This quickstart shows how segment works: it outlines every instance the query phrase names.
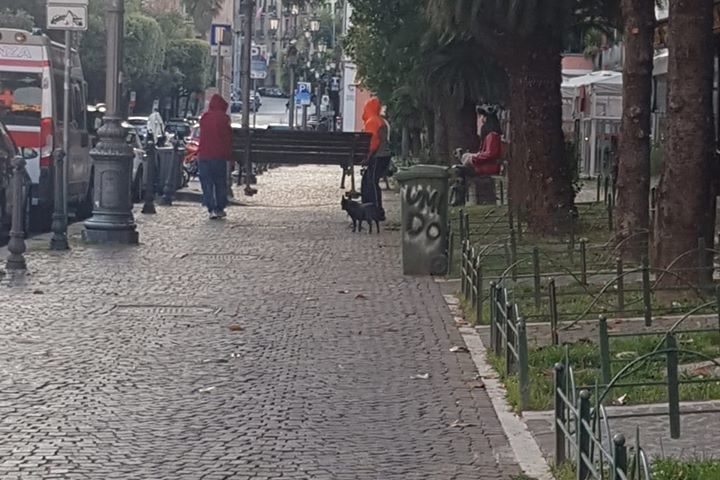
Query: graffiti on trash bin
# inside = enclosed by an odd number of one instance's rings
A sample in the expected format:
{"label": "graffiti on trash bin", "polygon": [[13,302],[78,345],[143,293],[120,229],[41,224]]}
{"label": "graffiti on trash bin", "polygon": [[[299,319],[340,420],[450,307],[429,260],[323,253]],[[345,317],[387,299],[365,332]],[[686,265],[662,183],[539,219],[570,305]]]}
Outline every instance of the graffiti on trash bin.
{"label": "graffiti on trash bin", "polygon": [[[413,185],[404,188],[405,201],[408,209],[406,213],[407,214],[406,233],[409,239],[423,241],[433,242],[439,239],[442,235],[442,221],[440,213],[441,199],[441,192],[428,186],[420,185]],[[428,245],[429,249],[434,247]]]}

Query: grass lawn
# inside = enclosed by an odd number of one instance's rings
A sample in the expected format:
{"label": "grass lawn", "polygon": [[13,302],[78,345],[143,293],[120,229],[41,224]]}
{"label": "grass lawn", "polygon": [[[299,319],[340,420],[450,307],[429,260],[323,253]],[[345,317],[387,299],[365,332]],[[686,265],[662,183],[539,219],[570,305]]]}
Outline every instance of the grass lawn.
{"label": "grass lawn", "polygon": [[[651,469],[654,480],[716,480],[720,479],[720,461],[716,460],[685,460],[663,459],[657,459],[652,462]],[[577,476],[572,465],[568,463],[552,469],[556,480],[576,480]]]}
{"label": "grass lawn", "polygon": [[[566,350],[564,346],[533,348],[529,354],[530,399],[529,410],[551,410],[553,405],[553,365],[563,360]],[[573,367],[576,386],[593,389],[596,382],[601,384],[600,357],[598,346],[587,342],[581,342],[568,346],[569,364]],[[634,359],[654,350],[661,340],[662,336],[644,336],[638,337],[611,339],[610,349],[613,356],[611,363],[611,372],[613,376]],[[617,387],[608,395],[606,404],[612,404],[614,400],[627,393],[626,404],[643,404],[667,401],[667,388],[663,385],[634,387]],[[683,349],[696,351],[715,358],[720,356],[720,333],[677,334],[678,346]],[[664,382],[666,369],[664,356],[659,356],[647,362],[639,369],[621,380],[620,384],[656,382]],[[720,380],[702,383],[680,385],[680,397],[682,401],[720,399]],[[504,360],[489,353],[488,359],[492,365],[500,374],[507,388],[509,402],[515,409],[519,408],[520,395],[517,375],[506,376]],[[702,360],[693,356],[680,354],[680,364],[693,363]],[[701,372],[696,375],[681,375],[681,380],[699,380],[704,379]]]}

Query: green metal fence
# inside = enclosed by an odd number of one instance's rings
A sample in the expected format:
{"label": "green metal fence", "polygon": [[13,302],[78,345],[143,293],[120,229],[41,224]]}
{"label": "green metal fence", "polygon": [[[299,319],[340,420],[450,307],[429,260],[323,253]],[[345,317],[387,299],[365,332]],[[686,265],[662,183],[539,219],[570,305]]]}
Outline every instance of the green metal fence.
{"label": "green metal fence", "polygon": [[572,367],[566,362],[556,364],[554,370],[554,406],[555,464],[559,466],[569,462],[573,465],[577,480],[651,480],[652,476],[649,459],[639,443],[639,433],[636,434],[636,442],[631,456],[623,434],[612,435],[605,408],[599,403],[592,405],[590,390],[583,389],[576,395]]}
{"label": "green metal fence", "polygon": [[517,374],[518,378],[520,394],[520,410],[526,410],[529,404],[530,389],[529,372],[528,349],[526,326],[523,320],[519,317],[517,308],[511,301],[508,290],[501,285],[491,281],[490,286],[490,326],[491,348],[495,355],[504,359],[505,371],[507,375]]}

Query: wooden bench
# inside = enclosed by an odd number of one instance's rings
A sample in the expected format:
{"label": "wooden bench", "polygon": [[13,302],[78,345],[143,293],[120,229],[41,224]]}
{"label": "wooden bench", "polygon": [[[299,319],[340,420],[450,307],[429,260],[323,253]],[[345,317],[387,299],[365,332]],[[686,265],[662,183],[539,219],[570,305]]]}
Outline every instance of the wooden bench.
{"label": "wooden bench", "polygon": [[247,165],[248,154],[250,163],[264,164],[303,165],[311,164],[324,165],[339,165],[343,170],[343,176],[340,188],[344,188],[346,174],[351,177],[352,187],[348,195],[356,197],[354,174],[354,167],[365,160],[369,151],[370,135],[365,133],[347,132],[326,132],[272,129],[251,129],[233,128],[233,151],[235,160],[242,165]]}

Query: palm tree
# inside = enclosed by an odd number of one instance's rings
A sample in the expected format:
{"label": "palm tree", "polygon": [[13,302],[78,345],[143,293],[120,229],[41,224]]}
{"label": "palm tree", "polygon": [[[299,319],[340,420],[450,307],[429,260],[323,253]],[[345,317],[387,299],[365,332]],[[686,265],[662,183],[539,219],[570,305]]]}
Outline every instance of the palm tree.
{"label": "palm tree", "polygon": [[435,156],[440,163],[452,163],[452,152],[457,148],[472,151],[477,151],[479,141],[476,129],[475,104],[490,101],[497,103],[504,100],[507,83],[505,72],[491,59],[481,54],[480,48],[474,40],[458,38],[443,42],[434,32],[425,36],[421,50],[422,60],[413,76],[417,81],[419,90],[425,92],[426,97],[430,100],[435,117]]}
{"label": "palm tree", "polygon": [[618,242],[622,245],[621,251],[624,257],[637,261],[647,253],[647,245],[649,222],[650,152],[651,104],[655,17],[654,2],[646,0],[622,0],[622,14],[624,25],[624,35],[625,61],[623,69],[623,114],[617,178],[617,214],[615,219]]}
{"label": "palm tree", "polygon": [[428,13],[435,26],[448,34],[473,38],[508,71],[511,95],[510,99],[512,156],[510,163],[510,195],[513,206],[525,208],[530,228],[539,232],[553,232],[566,228],[572,218],[574,195],[568,163],[565,159],[560,86],[561,82],[561,57],[565,35],[570,28],[585,23],[592,25],[614,13],[614,0],[561,0],[550,2],[532,0],[428,0]]}
{"label": "palm tree", "polygon": [[[664,162],[658,191],[656,215],[654,219],[653,248],[654,267],[671,268],[680,276],[690,280],[701,279],[681,269],[696,266],[697,256],[684,254],[697,248],[699,238],[704,238],[708,248],[712,248],[715,223],[715,202],[717,173],[713,158],[713,111],[712,107],[713,77],[713,0],[669,0],[668,52],[668,120]],[[675,275],[665,275],[660,279],[663,285],[677,283]]]}

